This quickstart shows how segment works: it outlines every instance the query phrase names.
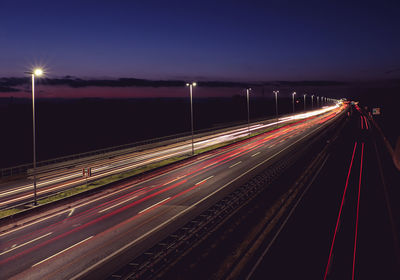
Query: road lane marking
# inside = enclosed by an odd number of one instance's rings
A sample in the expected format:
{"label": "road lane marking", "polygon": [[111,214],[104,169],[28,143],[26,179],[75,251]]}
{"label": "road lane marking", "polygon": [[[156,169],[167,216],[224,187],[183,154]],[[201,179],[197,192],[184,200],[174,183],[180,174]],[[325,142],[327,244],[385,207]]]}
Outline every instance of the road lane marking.
{"label": "road lane marking", "polygon": [[74,207],[70,212],[68,216],[69,217],[72,215],[75,209]]}
{"label": "road lane marking", "polygon": [[250,157],[253,157],[261,153],[259,152],[258,152],[254,154]]}
{"label": "road lane marking", "polygon": [[178,177],[168,182],[163,184],[163,186],[167,185],[176,181],[182,178],[183,177]]}
{"label": "road lane marking", "polygon": [[1,253],[0,252],[0,256],[7,253],[24,246],[34,242],[47,236],[53,233],[51,232],[46,234],[29,241],[20,245],[16,246],[16,244],[12,246],[12,248],[8,250]]}
{"label": "road lane marking", "polygon": [[213,175],[195,184],[196,185],[198,185],[212,178],[213,177],[215,177]]}
{"label": "road lane marking", "polygon": [[241,163],[241,161],[238,162],[230,166],[229,168],[231,168]]}
{"label": "road lane marking", "polygon": [[152,205],[153,206],[148,207],[145,209],[139,212],[139,214],[144,212],[156,206],[157,205],[158,205],[171,198],[169,197],[159,202]]}
{"label": "road lane marking", "polygon": [[98,213],[101,213],[113,208],[118,206],[128,201],[138,197],[139,196],[136,196],[132,197],[128,199],[122,201],[116,204],[104,209],[99,211]]}
{"label": "road lane marking", "polygon": [[50,259],[55,257],[60,254],[61,254],[66,251],[73,248],[74,247],[75,247],[84,242],[92,238],[94,236],[91,236],[87,238],[67,248],[47,258],[31,266],[34,267]]}

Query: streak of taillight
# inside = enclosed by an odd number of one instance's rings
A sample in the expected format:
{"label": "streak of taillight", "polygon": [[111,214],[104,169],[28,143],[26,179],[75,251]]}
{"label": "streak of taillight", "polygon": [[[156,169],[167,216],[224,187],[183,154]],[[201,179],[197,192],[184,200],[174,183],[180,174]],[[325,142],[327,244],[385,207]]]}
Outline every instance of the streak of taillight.
{"label": "streak of taillight", "polygon": [[338,228],[342,210],[347,189],[352,166],[356,149],[357,145],[357,142],[355,142],[354,146],[351,160],[348,172],[345,186],[339,211],[337,220],[334,233],[333,239],[332,241],[328,259],[328,263],[327,263],[324,276],[324,280],[326,280],[330,264],[333,250],[334,245]]}
{"label": "streak of taillight", "polygon": [[363,161],[363,157],[364,143],[362,143],[361,154],[360,172],[359,175],[359,185],[358,196],[357,205],[356,220],[355,235],[354,244],[353,257],[352,276],[352,280],[354,280],[355,272],[355,263],[356,257],[357,239],[358,229],[359,213],[360,195],[361,185],[362,175]]}
{"label": "streak of taillight", "polygon": [[361,129],[363,130],[364,129],[363,124],[364,121],[362,116],[360,114],[361,122]]}

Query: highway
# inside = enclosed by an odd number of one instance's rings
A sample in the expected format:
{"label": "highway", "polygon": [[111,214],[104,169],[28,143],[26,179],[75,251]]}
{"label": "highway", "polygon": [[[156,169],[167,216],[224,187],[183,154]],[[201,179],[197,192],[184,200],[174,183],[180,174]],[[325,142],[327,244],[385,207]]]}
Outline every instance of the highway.
{"label": "highway", "polygon": [[[112,175],[137,168],[169,158],[190,154],[191,150],[191,141],[185,141],[183,142],[154,148],[110,158],[103,159],[92,162],[86,164],[82,163],[45,172],[38,175],[37,186],[37,194],[38,198],[44,197],[74,187]],[[13,207],[31,202],[33,199],[33,188],[32,177],[15,182],[7,182],[0,185],[0,209]],[[244,137],[248,135],[248,126],[240,128],[235,128],[222,132],[211,135],[196,138],[194,146],[196,150]],[[249,130],[253,133],[268,128],[302,119],[305,119],[325,112],[331,108],[327,107],[321,109],[289,116],[282,117],[275,121],[267,121],[251,125]],[[92,176],[88,178],[82,177],[82,169],[85,167],[90,167],[92,171]]]}
{"label": "highway", "polygon": [[[148,174],[139,181],[134,178],[96,195],[59,208],[48,215],[38,219],[34,219],[22,225],[0,229],[0,269],[2,278],[23,279],[78,279],[86,276],[94,270],[104,267],[127,249],[139,253],[170,232],[209,207],[254,171],[265,167],[270,161],[278,160],[290,147],[301,147],[301,143],[316,133],[320,133],[327,125],[335,121],[337,117],[343,114],[345,107],[330,108],[325,113],[303,118],[299,117],[299,121],[290,125],[193,158],[183,164],[179,164],[155,175]],[[108,267],[110,271],[116,268]]]}

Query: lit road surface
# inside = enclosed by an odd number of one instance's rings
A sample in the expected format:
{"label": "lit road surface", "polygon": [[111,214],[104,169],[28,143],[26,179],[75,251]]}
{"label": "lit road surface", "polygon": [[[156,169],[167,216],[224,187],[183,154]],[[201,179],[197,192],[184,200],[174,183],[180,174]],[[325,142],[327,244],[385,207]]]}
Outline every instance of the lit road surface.
{"label": "lit road surface", "polygon": [[[130,170],[171,157],[184,155],[191,153],[191,142],[187,141],[177,145],[173,145],[147,150],[143,152],[138,152],[122,156],[107,160],[100,160],[89,165],[92,170],[92,176],[88,178],[88,182],[108,176]],[[86,180],[82,175],[82,167],[87,165],[78,164],[75,168],[66,168],[50,172],[40,175],[37,184],[37,193],[39,198],[48,195],[73,187],[87,183]],[[7,208],[32,201],[33,197],[33,184],[30,179],[17,183],[10,182],[0,185],[0,208]],[[240,138],[248,135],[248,128],[244,127],[239,129],[233,129],[229,131],[210,136],[195,139],[195,149],[197,150],[228,141]],[[331,111],[337,107],[332,106],[309,112],[281,118],[276,122],[259,123],[250,126],[250,131],[255,132],[275,125],[308,118]]]}
{"label": "lit road surface", "polygon": [[200,156],[157,175],[148,174],[146,179],[139,182],[135,179],[123,183],[94,196],[76,202],[50,215],[18,227],[12,228],[0,234],[0,269],[2,278],[25,279],[72,279],[82,277],[87,273],[105,264],[126,249],[140,251],[150,246],[189,219],[194,217],[220,199],[239,184],[258,167],[265,168],[269,163],[277,160],[292,148],[299,146],[310,137],[323,131],[324,127],[334,122],[344,109],[340,107],[320,115],[308,118],[291,125]]}

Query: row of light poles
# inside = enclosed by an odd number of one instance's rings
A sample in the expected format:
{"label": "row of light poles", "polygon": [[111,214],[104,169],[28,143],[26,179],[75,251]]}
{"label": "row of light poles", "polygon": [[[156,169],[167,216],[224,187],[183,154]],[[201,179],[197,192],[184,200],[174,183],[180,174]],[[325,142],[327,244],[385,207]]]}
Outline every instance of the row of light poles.
{"label": "row of light poles", "polygon": [[[36,174],[36,134],[35,111],[35,77],[41,77],[44,73],[42,69],[37,68],[32,71],[27,73],[31,75],[32,83],[32,105],[33,127],[33,175],[34,197],[34,205],[37,206],[37,197]],[[190,97],[191,125],[191,145],[192,155],[194,155],[194,137],[193,114],[193,87],[197,86],[197,82],[185,83],[189,87]],[[250,136],[250,114],[249,99],[249,95],[252,89],[250,88],[246,88],[247,106],[247,113],[248,133]],[[273,91],[275,96],[276,118],[278,121],[278,95],[279,91]],[[294,101],[294,97],[296,94],[296,92],[292,92],[292,100],[293,114],[295,110]],[[304,94],[304,111],[306,107],[306,94]],[[312,107],[313,109],[313,101],[314,95],[311,95]],[[317,96],[317,103],[319,107],[319,96]],[[324,101],[327,101],[326,97]]]}
{"label": "row of light poles", "polygon": [[[194,155],[194,138],[193,117],[193,87],[197,86],[197,82],[192,82],[190,83],[186,83],[186,86],[190,87],[189,88],[190,97],[191,119],[191,129],[192,155]],[[249,95],[252,90],[251,88],[246,88],[247,110],[248,135],[250,135],[250,114],[249,99]],[[277,90],[273,92],[275,96],[276,118],[276,121],[278,121],[278,96],[279,90]],[[294,104],[296,92],[292,92],[292,102],[293,114],[295,111],[295,106]],[[304,110],[306,110],[306,98],[307,94],[303,94],[304,100]],[[314,100],[314,95],[311,95],[312,108],[313,108]],[[317,105],[319,108],[319,96],[317,96]],[[321,98],[321,99],[325,98],[325,102],[328,100],[324,97]]]}

